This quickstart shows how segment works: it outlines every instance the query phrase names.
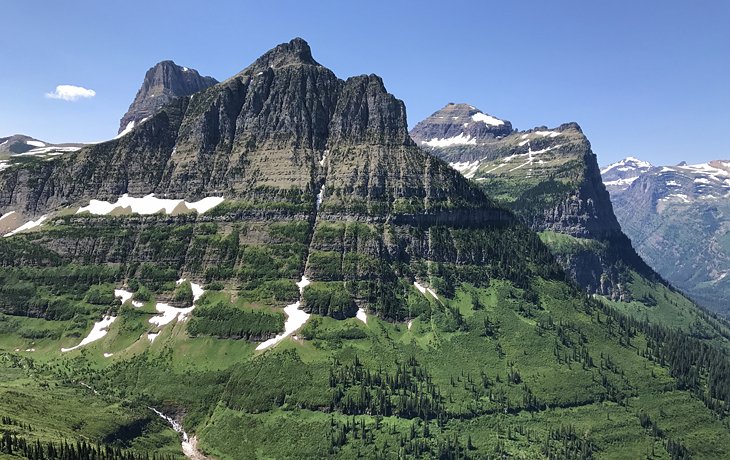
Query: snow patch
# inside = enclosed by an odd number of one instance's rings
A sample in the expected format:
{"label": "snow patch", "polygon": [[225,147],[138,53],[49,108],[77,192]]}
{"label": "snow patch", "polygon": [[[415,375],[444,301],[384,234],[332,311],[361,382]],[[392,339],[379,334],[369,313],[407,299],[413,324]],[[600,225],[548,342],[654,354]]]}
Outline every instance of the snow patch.
{"label": "snow patch", "polygon": [[[114,292],[115,297],[117,297],[121,299],[122,304],[126,303],[129,300],[133,297],[133,293],[122,289],[115,289]],[[144,305],[143,302],[133,300],[131,303],[135,308],[140,308]]]}
{"label": "snow patch", "polygon": [[359,307],[357,312],[356,314],[356,318],[361,321],[365,324],[367,324],[367,315],[365,310],[361,307]]}
{"label": "snow patch", "polygon": [[11,211],[7,213],[2,215],[0,218],[0,222],[1,221],[7,217],[11,216],[11,215],[15,214],[15,211]]}
{"label": "snow patch", "polygon": [[114,137],[114,139],[118,139],[130,133],[133,129],[135,125],[135,121],[133,120],[129,122],[126,126],[118,135]]}
{"label": "snow patch", "polygon": [[437,295],[433,289],[429,288],[426,289],[429,294],[435,298],[433,299],[439,300],[438,296]]}
{"label": "snow patch", "polygon": [[[191,286],[193,295],[193,304],[191,307],[183,308],[174,307],[166,303],[156,303],[156,309],[160,314],[149,319],[149,323],[154,324],[160,327],[167,325],[176,319],[179,321],[185,321],[188,315],[195,307],[198,300],[202,295],[205,292],[199,284],[191,282]],[[179,285],[186,281],[185,279],[180,279],[175,283]]]}
{"label": "snow patch", "polygon": [[149,333],[148,332],[147,337],[150,343],[153,343],[156,338],[160,335],[160,332],[155,332],[157,333]]}
{"label": "snow patch", "polygon": [[29,145],[36,147],[46,147],[46,144],[44,143],[43,142],[30,140],[31,141],[25,141],[26,144]]}
{"label": "snow patch", "polygon": [[679,201],[685,203],[689,203],[690,201],[687,195],[685,194],[670,194],[666,196],[668,197],[662,199],[662,200]]}
{"label": "snow patch", "polygon": [[469,179],[473,177],[479,166],[480,162],[481,161],[477,160],[473,162],[461,162],[449,163],[449,167],[450,166],[463,174],[467,178]]}
{"label": "snow patch", "polygon": [[426,288],[420,284],[418,282],[414,281],[414,286],[423,294],[425,294],[426,290]]}
{"label": "snow patch", "polygon": [[113,356],[113,353],[105,353],[107,352],[103,353],[104,358],[108,358]]}
{"label": "snow patch", "polygon": [[552,131],[534,131],[534,134],[536,134],[543,137],[547,137],[554,138],[561,135],[561,133],[560,132]]}
{"label": "snow patch", "polygon": [[319,192],[316,197],[316,210],[319,210],[323,200],[325,191],[325,186],[324,183],[321,187]]}
{"label": "snow patch", "polygon": [[637,176],[635,177],[626,178],[622,179],[619,179],[611,181],[606,181],[605,180],[604,185],[609,186],[616,186],[629,185],[635,181],[639,177]]}
{"label": "snow patch", "polygon": [[36,148],[20,154],[15,155],[15,157],[43,155],[56,156],[64,155],[63,154],[80,150],[81,147],[48,147]]}
{"label": "snow patch", "polygon": [[480,112],[475,114],[471,117],[473,121],[478,122],[482,122],[488,125],[493,126],[499,126],[504,125],[504,121],[486,114]]}
{"label": "snow patch", "polygon": [[460,133],[459,135],[449,138],[434,138],[429,141],[422,141],[422,143],[431,147],[446,147],[454,145],[476,145],[476,138],[471,138],[471,136]]}
{"label": "snow patch", "polygon": [[111,324],[115,321],[117,317],[113,316],[106,316],[93,325],[92,329],[86,338],[85,338],[77,345],[73,347],[69,348],[61,348],[61,352],[66,352],[74,350],[102,338],[106,335]]}
{"label": "snow patch", "polygon": [[3,236],[6,237],[12,236],[20,232],[34,228],[40,226],[48,217],[47,215],[43,215],[38,219],[34,221],[30,221],[24,224],[12,231]]}
{"label": "snow patch", "polygon": [[92,199],[88,206],[80,207],[77,213],[88,212],[95,215],[106,215],[118,208],[130,208],[132,213],[144,215],[149,215],[157,213],[164,210],[166,214],[172,213],[175,208],[182,204],[189,209],[202,214],[219,205],[224,201],[224,197],[207,197],[195,202],[188,202],[181,199],[163,199],[155,197],[153,193],[140,198],[131,197],[127,194],[123,194],[115,203]]}
{"label": "snow patch", "polygon": [[[283,333],[277,335],[273,338],[263,342],[256,347],[257,352],[275,345],[288,336],[292,334],[305,324],[311,315],[299,309],[301,305],[301,299],[295,303],[285,307],[284,311],[287,316],[285,323],[285,329]],[[300,299],[303,292],[304,288],[311,284],[310,280],[306,276],[302,276],[300,282],[296,283],[299,289],[300,295]]]}
{"label": "snow patch", "polygon": [[409,320],[407,323],[407,329],[410,330],[411,330],[413,324],[413,320]]}

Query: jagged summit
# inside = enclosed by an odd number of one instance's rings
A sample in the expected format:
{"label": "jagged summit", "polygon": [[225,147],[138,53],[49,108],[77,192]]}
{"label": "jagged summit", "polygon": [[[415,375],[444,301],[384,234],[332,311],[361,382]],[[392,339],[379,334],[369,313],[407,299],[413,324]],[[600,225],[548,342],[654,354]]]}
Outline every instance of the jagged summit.
{"label": "jagged summit", "polygon": [[265,53],[260,57],[249,67],[244,71],[262,71],[268,68],[279,68],[294,65],[306,65],[321,66],[312,56],[311,49],[308,43],[301,38],[297,37],[287,43],[283,43],[277,46]]}
{"label": "jagged summit", "polygon": [[177,65],[171,60],[166,60],[158,63],[146,72],[142,85],[127,112],[120,121],[119,133],[127,132],[142,121],[151,116],[175,97],[187,96],[216,84],[217,80],[212,77],[200,75],[197,70]]}

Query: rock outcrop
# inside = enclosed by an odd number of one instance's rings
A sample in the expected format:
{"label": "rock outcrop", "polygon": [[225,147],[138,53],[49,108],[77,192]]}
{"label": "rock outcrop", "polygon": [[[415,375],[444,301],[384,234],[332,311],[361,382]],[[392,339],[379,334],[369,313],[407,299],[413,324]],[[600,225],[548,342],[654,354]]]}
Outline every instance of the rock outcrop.
{"label": "rock outcrop", "polygon": [[179,66],[169,59],[158,63],[147,71],[141,87],[127,112],[120,120],[119,134],[131,129],[143,120],[150,117],[175,97],[188,96],[219,83],[214,78],[207,76],[201,76],[195,69]]}

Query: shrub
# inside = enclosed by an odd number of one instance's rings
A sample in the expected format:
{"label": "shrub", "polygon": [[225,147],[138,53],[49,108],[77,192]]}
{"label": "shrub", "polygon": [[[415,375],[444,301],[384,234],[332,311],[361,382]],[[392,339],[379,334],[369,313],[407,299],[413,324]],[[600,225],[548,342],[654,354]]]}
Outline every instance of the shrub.
{"label": "shrub", "polygon": [[91,304],[98,305],[110,305],[114,303],[115,299],[113,286],[109,285],[94,285],[89,288],[86,297],[86,301]]}
{"label": "shrub", "polygon": [[137,290],[133,295],[133,299],[137,301],[146,302],[152,298],[152,294],[150,290],[145,286],[140,284]]}
{"label": "shrub", "polygon": [[194,298],[191,283],[188,281],[184,281],[177,286],[174,293],[174,301],[188,305],[192,305]]}

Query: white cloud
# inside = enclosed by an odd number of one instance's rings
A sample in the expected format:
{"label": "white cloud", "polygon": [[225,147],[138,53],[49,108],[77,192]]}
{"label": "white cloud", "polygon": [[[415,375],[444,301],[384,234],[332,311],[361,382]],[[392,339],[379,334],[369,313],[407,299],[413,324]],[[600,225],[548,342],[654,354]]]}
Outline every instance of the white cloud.
{"label": "white cloud", "polygon": [[82,98],[90,98],[95,96],[96,92],[93,90],[78,86],[70,85],[58,85],[54,91],[50,93],[46,93],[46,98],[59,99],[67,101],[75,101]]}

